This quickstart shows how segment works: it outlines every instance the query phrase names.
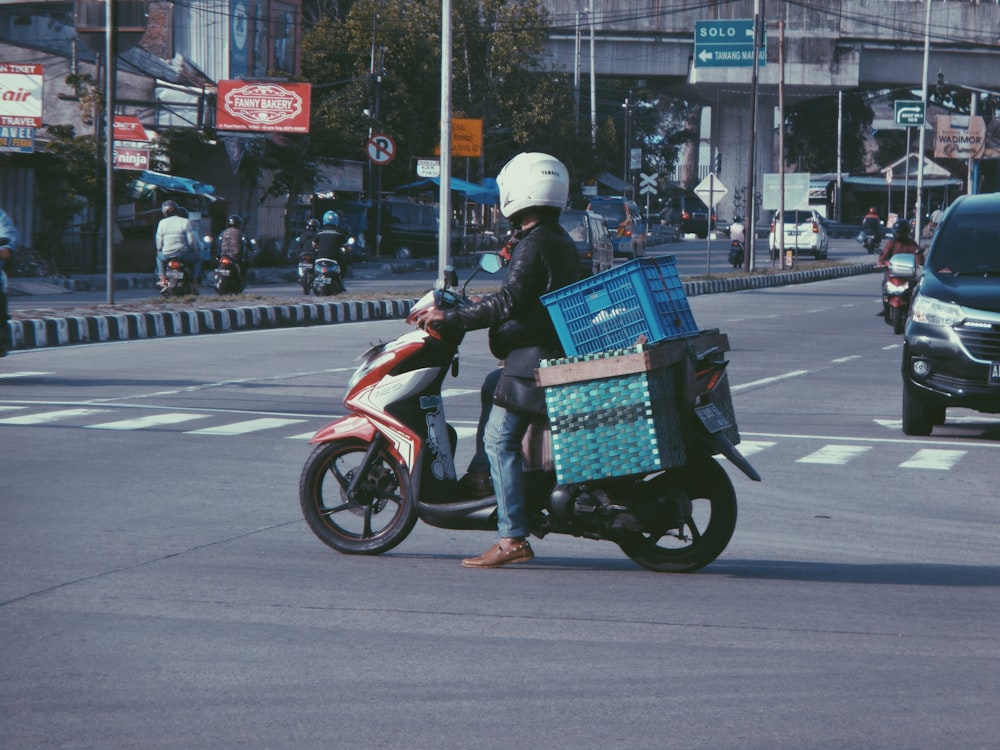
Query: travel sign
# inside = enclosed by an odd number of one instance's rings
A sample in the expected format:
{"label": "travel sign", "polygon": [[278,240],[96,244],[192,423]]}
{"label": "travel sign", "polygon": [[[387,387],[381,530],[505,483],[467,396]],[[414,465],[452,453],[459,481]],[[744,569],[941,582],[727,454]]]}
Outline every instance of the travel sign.
{"label": "travel sign", "polygon": [[[754,63],[754,25],[752,19],[731,19],[727,20],[701,20],[695,22],[695,46],[694,61],[695,67],[752,67]],[[762,25],[758,61],[758,66],[766,65],[766,49],[765,30]]]}

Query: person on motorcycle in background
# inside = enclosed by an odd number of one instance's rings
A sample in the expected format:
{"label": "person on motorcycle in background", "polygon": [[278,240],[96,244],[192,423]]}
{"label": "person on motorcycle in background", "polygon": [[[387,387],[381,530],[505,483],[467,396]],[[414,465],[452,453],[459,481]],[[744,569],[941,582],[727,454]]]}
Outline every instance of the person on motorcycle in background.
{"label": "person on motorcycle in background", "polygon": [[242,218],[235,214],[227,217],[227,227],[218,235],[217,244],[219,258],[226,256],[232,258],[237,264],[240,276],[241,283],[245,283],[247,270],[249,265],[249,243],[242,230]]}
{"label": "person on motorcycle in background", "polygon": [[875,241],[876,245],[882,240],[882,233],[881,220],[877,212],[875,207],[870,207],[862,222],[862,230],[867,234],[875,235]]}
{"label": "person on motorcycle in background", "polygon": [[735,215],[729,229],[730,239],[736,241],[743,243],[745,243],[745,228],[742,217],[738,215]]}
{"label": "person on motorcycle in background", "polygon": [[306,223],[304,229],[290,246],[289,251],[289,258],[296,261],[303,252],[314,253],[313,241],[320,230],[320,221],[314,218],[310,218]]}
{"label": "person on motorcycle in background", "polygon": [[422,328],[455,334],[488,327],[491,352],[504,362],[485,430],[484,445],[490,464],[498,507],[498,542],[481,556],[462,560],[464,567],[491,568],[532,560],[535,556],[526,538],[530,532],[521,444],[533,418],[545,413],[544,392],[534,381],[534,372],[542,359],[562,357],[564,353],[555,329],[539,297],[578,280],[578,260],[575,244],[557,220],[568,200],[569,178],[567,167],[555,157],[542,153],[521,153],[504,165],[497,178],[501,212],[515,228],[511,257],[500,290],[454,310],[428,309],[416,317]]}
{"label": "person on motorcycle in background", "polygon": [[200,252],[201,245],[196,232],[190,220],[181,214],[178,205],[172,200],[167,200],[160,206],[164,217],[158,224],[155,233],[156,267],[160,280],[159,284],[162,292],[167,290],[166,267],[167,261],[172,258],[179,258],[193,268],[193,280],[197,281],[200,277],[202,262]]}
{"label": "person on motorcycle in background", "polygon": [[915,256],[917,265],[923,265],[924,261],[923,252],[912,236],[912,229],[910,224],[906,219],[901,219],[894,224],[894,237],[887,240],[878,259],[878,265],[882,266],[887,265],[891,257],[900,253],[911,253]]}
{"label": "person on motorcycle in background", "polygon": [[338,214],[332,210],[327,210],[323,216],[321,229],[313,240],[313,246],[315,250],[317,259],[324,258],[335,260],[340,266],[342,278],[346,273],[346,260],[343,248],[347,238],[339,229],[340,220]]}

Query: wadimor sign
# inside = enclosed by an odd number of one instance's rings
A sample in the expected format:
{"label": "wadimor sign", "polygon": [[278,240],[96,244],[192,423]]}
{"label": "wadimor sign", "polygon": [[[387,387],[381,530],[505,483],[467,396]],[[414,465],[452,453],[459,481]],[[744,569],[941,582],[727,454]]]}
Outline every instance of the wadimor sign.
{"label": "wadimor sign", "polygon": [[1000,158],[1000,122],[995,118],[988,129],[983,117],[963,115],[937,116],[934,157],[939,158],[971,159]]}

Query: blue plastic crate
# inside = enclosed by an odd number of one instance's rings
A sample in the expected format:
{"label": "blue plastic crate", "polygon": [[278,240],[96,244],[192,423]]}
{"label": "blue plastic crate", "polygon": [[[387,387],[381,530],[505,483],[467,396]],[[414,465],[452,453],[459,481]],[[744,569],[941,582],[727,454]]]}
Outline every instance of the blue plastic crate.
{"label": "blue plastic crate", "polygon": [[567,357],[633,346],[640,335],[645,335],[650,343],[691,335],[698,330],[678,273],[674,255],[634,260],[543,296],[541,300],[548,311]]}

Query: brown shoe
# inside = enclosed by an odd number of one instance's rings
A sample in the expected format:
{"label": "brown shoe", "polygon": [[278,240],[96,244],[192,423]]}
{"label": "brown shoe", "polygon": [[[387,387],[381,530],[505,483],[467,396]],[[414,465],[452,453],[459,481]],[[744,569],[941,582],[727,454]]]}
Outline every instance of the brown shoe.
{"label": "brown shoe", "polygon": [[494,490],[489,472],[469,472],[458,480],[458,488],[461,499],[479,499],[488,497],[494,494]]}
{"label": "brown shoe", "polygon": [[502,549],[499,543],[495,545],[479,557],[462,559],[463,567],[482,568],[495,568],[510,564],[526,562],[535,558],[529,543],[525,539],[515,543],[506,551]]}

